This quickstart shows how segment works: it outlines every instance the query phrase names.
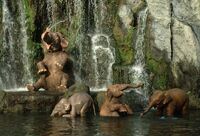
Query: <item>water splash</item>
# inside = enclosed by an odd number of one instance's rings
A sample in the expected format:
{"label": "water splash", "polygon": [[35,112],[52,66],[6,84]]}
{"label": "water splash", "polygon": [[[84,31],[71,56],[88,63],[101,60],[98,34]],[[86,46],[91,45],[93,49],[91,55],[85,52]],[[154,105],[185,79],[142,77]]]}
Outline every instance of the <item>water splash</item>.
{"label": "water splash", "polygon": [[146,22],[148,10],[148,8],[146,8],[139,13],[138,22],[137,37],[135,47],[135,52],[136,50],[135,57],[135,61],[134,65],[130,68],[131,80],[134,83],[143,82],[144,84],[144,85],[143,89],[139,88],[142,93],[143,91],[143,94],[147,99],[148,95],[148,89],[149,85],[148,80],[148,74],[146,73],[145,66],[145,55],[144,53],[145,49],[144,40],[145,34]]}

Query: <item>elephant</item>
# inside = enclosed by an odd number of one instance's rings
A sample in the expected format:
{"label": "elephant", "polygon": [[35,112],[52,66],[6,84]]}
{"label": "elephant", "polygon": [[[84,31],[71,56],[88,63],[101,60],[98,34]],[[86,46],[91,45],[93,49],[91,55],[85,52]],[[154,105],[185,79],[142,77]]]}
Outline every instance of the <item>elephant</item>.
{"label": "elephant", "polygon": [[157,109],[157,115],[161,116],[166,114],[167,116],[184,115],[188,114],[189,101],[189,97],[184,90],[178,88],[174,88],[172,89],[167,90],[163,91],[159,90],[154,91],[150,98],[149,99],[149,103],[147,107],[140,115],[141,117],[145,115],[145,114],[149,112],[149,110],[153,107]]}
{"label": "elephant", "polygon": [[34,92],[38,91],[40,88],[44,88],[45,90],[52,91],[64,92],[67,88],[73,84],[74,84],[73,66],[73,62],[70,59],[68,55],[64,50],[64,48],[66,48],[68,44],[67,40],[65,40],[61,33],[55,32],[51,32],[49,28],[47,28],[41,37],[44,51],[44,59],[41,61],[37,63],[38,73],[41,77],[33,84],[28,84],[27,87],[29,91]]}
{"label": "elephant", "polygon": [[75,93],[70,97],[68,99],[66,98],[62,98],[56,105],[53,110],[51,114],[51,116],[56,116],[61,117],[59,116],[68,117],[77,117],[79,114],[82,118],[83,117],[87,115],[90,114],[91,110],[93,110],[94,114],[95,115],[96,115],[94,103],[92,98],[88,93],[84,92],[78,92],[76,93]]}
{"label": "elephant", "polygon": [[124,115],[129,115],[133,114],[133,112],[131,108],[127,104],[123,103],[120,101],[120,97],[123,95],[124,91],[125,90],[131,88],[138,88],[143,86],[144,85],[140,83],[140,84],[135,85],[127,84],[116,84],[108,86],[105,96],[105,99],[100,109],[100,116],[117,117]]}

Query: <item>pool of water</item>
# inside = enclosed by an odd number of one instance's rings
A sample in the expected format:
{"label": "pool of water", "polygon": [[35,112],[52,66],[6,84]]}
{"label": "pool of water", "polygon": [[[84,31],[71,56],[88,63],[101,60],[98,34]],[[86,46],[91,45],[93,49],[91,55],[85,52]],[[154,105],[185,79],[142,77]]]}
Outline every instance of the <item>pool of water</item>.
{"label": "pool of water", "polygon": [[137,113],[133,116],[117,118],[98,117],[100,116],[85,118],[78,118],[74,119],[66,118],[53,118],[46,114],[30,114],[26,115],[26,114],[22,115],[16,114],[0,115],[0,135],[3,136],[69,136],[129,136],[189,136],[187,135],[194,136],[200,136],[200,111],[192,111],[187,118],[173,118],[155,117],[152,112],[143,118],[139,118],[139,113]]}

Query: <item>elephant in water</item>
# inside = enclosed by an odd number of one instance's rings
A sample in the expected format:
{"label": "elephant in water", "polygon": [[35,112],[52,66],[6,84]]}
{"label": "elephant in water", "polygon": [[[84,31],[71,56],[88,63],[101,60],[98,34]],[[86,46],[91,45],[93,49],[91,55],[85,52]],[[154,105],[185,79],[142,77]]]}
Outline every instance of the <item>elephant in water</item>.
{"label": "elephant in water", "polygon": [[44,51],[44,59],[41,61],[37,63],[38,71],[39,76],[40,74],[40,78],[33,84],[28,84],[27,87],[29,91],[34,92],[39,90],[37,89],[43,88],[49,91],[57,91],[64,92],[67,88],[73,84],[74,84],[73,65],[73,64],[68,55],[63,49],[67,47],[68,46],[68,42],[64,38],[62,34],[57,32],[51,32],[49,28],[47,28],[43,33],[41,37]]}
{"label": "elephant in water", "polygon": [[131,88],[136,88],[141,87],[144,85],[142,84],[135,85],[127,84],[116,84],[114,85],[110,85],[107,90],[106,94],[105,99],[100,109],[100,116],[106,116],[117,117],[121,115],[129,115],[133,114],[133,112],[131,108],[126,104],[121,102],[120,99],[120,98],[123,94],[126,89]]}
{"label": "elephant in water", "polygon": [[148,113],[151,108],[153,107],[157,109],[157,115],[161,116],[164,114],[166,114],[168,116],[181,115],[185,115],[188,113],[189,101],[189,97],[184,90],[178,88],[174,88],[169,90],[164,91],[158,90],[154,91],[150,98],[149,99],[149,103],[147,108],[146,108],[144,112],[142,112],[140,116],[142,117],[143,116],[147,113]]}
{"label": "elephant in water", "polygon": [[95,113],[93,114],[96,115],[94,103],[92,98],[88,93],[84,92],[79,92],[75,93],[67,99],[68,98],[62,98],[56,105],[51,114],[51,116],[56,116],[71,117],[75,117],[81,115],[79,116],[83,117],[87,115],[90,114],[91,111]]}

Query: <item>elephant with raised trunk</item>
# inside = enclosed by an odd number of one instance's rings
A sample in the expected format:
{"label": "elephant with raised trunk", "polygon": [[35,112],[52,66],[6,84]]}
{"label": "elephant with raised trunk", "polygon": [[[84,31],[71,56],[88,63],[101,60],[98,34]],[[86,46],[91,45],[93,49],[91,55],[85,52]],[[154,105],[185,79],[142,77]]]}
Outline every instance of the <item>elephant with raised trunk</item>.
{"label": "elephant with raised trunk", "polygon": [[106,116],[115,117],[119,117],[121,115],[129,115],[133,114],[133,112],[129,105],[126,104],[121,102],[120,98],[123,94],[125,90],[131,88],[136,88],[141,87],[144,85],[142,84],[135,85],[127,84],[116,84],[114,85],[110,85],[107,89],[105,96],[105,99],[100,109],[100,116]]}
{"label": "elephant with raised trunk", "polygon": [[157,115],[161,116],[166,114],[168,116],[181,115],[185,115],[188,113],[189,101],[189,97],[184,90],[178,88],[175,88],[164,91],[158,90],[154,91],[150,98],[149,99],[149,103],[147,107],[144,112],[141,113],[141,117],[143,116],[150,111],[151,108],[153,107],[157,109]]}
{"label": "elephant with raised trunk", "polygon": [[73,65],[73,64],[68,55],[63,49],[67,47],[68,43],[61,33],[56,32],[52,32],[48,27],[43,33],[41,37],[44,51],[44,59],[41,61],[37,63],[38,71],[39,76],[40,74],[40,78],[33,84],[28,84],[27,87],[29,91],[34,92],[39,90],[37,89],[43,88],[49,91],[57,91],[64,92],[67,88],[73,84],[74,84]]}

